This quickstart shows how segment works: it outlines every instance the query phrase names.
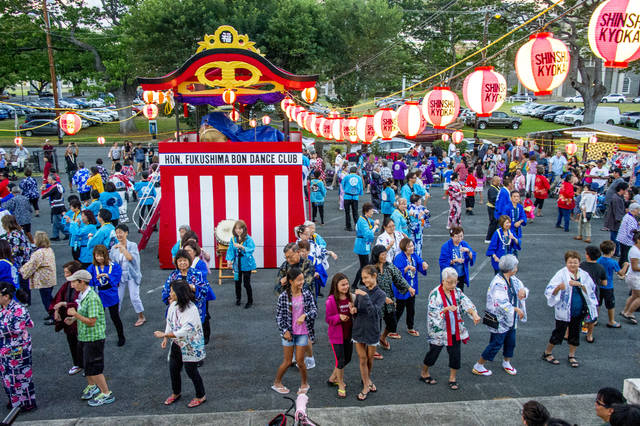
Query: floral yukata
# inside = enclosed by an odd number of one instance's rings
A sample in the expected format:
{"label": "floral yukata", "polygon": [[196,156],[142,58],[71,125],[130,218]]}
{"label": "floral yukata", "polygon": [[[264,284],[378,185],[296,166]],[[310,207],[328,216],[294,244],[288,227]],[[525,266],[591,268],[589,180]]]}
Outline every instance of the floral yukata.
{"label": "floral yukata", "polygon": [[35,405],[35,391],[32,379],[32,347],[31,338],[27,329],[34,327],[28,311],[25,307],[13,300],[6,307],[0,310],[0,373],[2,377],[3,385],[12,407],[22,406],[30,407]]}
{"label": "floral yukata", "polygon": [[447,229],[451,229],[453,227],[460,227],[461,205],[462,199],[464,196],[462,185],[458,182],[451,182],[447,191],[449,199],[449,213],[448,220]]}

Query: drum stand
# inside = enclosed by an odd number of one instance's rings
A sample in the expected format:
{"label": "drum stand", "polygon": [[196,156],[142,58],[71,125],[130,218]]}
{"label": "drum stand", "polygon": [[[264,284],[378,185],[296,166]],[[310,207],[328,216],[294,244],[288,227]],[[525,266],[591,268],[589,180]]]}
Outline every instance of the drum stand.
{"label": "drum stand", "polygon": [[228,275],[224,275],[222,270],[232,270],[232,264],[226,260],[226,255],[228,247],[229,246],[216,242],[216,255],[218,259],[218,285],[222,285],[222,279],[234,279],[234,274]]}

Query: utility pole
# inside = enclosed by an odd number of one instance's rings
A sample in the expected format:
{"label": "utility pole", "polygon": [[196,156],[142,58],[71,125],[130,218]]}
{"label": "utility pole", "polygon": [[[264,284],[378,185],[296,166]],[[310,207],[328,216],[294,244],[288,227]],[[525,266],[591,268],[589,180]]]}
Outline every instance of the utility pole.
{"label": "utility pole", "polygon": [[[59,98],[58,89],[53,52],[49,17],[47,7],[47,0],[42,0],[42,7],[43,17],[45,25],[45,29],[49,63],[51,82],[56,118],[60,115],[59,107]],[[62,146],[63,142],[62,133],[59,126],[58,139],[58,144]]]}

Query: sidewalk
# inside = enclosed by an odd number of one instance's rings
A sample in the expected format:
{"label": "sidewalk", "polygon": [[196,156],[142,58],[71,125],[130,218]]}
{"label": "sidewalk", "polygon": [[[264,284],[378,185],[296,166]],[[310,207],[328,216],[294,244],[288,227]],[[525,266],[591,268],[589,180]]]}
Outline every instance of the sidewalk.
{"label": "sidewalk", "polygon": [[[531,399],[535,399],[545,405],[553,416],[581,426],[598,425],[604,423],[595,415],[594,404],[595,395],[591,394],[567,396],[469,401],[446,403],[430,403],[420,404],[338,408],[311,408],[307,411],[311,419],[319,425],[366,425],[371,426],[404,425],[444,425],[469,426],[481,425],[492,426],[521,424],[521,404]],[[195,414],[81,418],[32,422],[18,422],[14,424],[51,426],[88,425],[114,426],[124,424],[128,426],[158,425],[184,425],[195,424],[199,425],[252,426],[266,425],[278,412],[274,411],[245,411],[241,412],[203,413]],[[283,400],[283,408],[290,402]],[[294,423],[288,418],[288,424]]]}

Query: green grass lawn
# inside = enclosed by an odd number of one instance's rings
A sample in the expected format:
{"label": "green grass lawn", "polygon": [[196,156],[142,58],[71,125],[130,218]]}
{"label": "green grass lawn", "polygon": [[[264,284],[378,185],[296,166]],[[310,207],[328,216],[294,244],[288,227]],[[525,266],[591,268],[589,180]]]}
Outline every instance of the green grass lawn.
{"label": "green grass lawn", "polygon": [[[120,142],[128,139],[134,142],[146,142],[152,140],[148,132],[148,120],[144,117],[137,117],[133,119],[137,129],[135,133],[125,135],[119,134],[119,123],[107,123],[82,129],[80,132],[72,136],[65,136],[64,139],[67,142],[73,141],[79,144],[97,144],[97,138],[102,135],[106,140],[106,144],[110,144],[117,141]],[[14,122],[11,118],[0,121],[0,145],[5,146],[12,146],[14,143],[15,133],[13,132],[14,126]],[[162,140],[171,136],[175,131],[175,118],[171,117],[161,117],[157,119],[158,125],[158,140]],[[40,146],[46,138],[57,142],[57,136],[35,136],[30,138],[23,136],[25,146]],[[185,130],[186,124],[181,121],[181,130]],[[21,124],[25,121],[23,116],[18,123]]]}

